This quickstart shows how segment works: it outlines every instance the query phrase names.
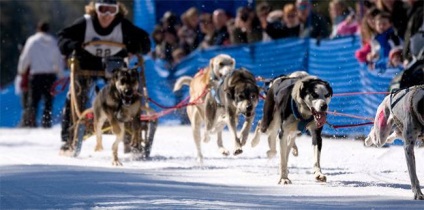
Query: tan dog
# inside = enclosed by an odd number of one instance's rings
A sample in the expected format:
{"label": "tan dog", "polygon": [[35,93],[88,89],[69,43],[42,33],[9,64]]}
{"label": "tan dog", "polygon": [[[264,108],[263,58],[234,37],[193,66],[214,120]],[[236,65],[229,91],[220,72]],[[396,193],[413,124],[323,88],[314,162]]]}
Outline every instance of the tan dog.
{"label": "tan dog", "polygon": [[141,104],[139,91],[139,77],[137,69],[127,69],[116,69],[113,71],[113,75],[108,84],[100,90],[95,99],[93,108],[94,116],[94,129],[96,134],[97,142],[95,149],[95,151],[103,151],[102,140],[102,128],[106,120],[110,123],[113,132],[117,137],[112,147],[112,154],[113,160],[111,164],[117,166],[122,165],[118,158],[117,152],[119,143],[124,139],[125,131],[125,124],[129,122],[132,126],[131,146],[136,147],[140,143],[141,127],[140,117],[141,111]]}
{"label": "tan dog", "polygon": [[[202,71],[196,74],[193,78],[188,76],[184,76],[179,78],[175,84],[174,91],[180,90],[183,85],[190,85],[190,103],[198,103],[197,105],[189,106],[187,108],[187,113],[190,120],[193,132],[193,136],[196,146],[198,159],[200,163],[203,158],[201,150],[201,138],[200,129],[203,124],[205,120],[205,107],[204,103],[206,96],[209,92],[210,88],[216,88],[219,84],[220,80],[228,74],[234,71],[235,67],[235,60],[228,55],[220,54],[210,60],[209,65]],[[218,147],[223,148],[222,144],[222,140],[218,140]],[[205,136],[204,141],[209,141],[209,136]]]}

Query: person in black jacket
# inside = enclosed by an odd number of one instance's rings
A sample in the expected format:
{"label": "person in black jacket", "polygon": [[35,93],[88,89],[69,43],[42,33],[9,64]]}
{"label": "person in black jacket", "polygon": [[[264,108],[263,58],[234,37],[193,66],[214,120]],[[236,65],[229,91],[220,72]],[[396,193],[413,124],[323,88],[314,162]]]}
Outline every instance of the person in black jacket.
{"label": "person in black jacket", "polygon": [[[94,73],[90,75],[101,75],[99,71],[104,71],[104,60],[111,57],[122,59],[131,55],[139,53],[145,54],[149,52],[151,47],[149,36],[147,32],[135,26],[128,20],[124,17],[127,11],[124,5],[114,0],[94,0],[85,7],[86,14],[82,17],[76,20],[73,24],[62,29],[58,34],[58,44],[62,54],[69,56],[73,54],[79,62],[80,70],[89,71]],[[69,144],[72,139],[71,133],[72,129],[71,121],[70,98],[68,94],[62,114],[63,115],[61,136],[63,144],[60,151],[65,151],[71,149]],[[95,77],[84,77],[78,78],[77,92],[80,92],[77,98],[81,111],[85,108],[88,101],[88,93]],[[120,47],[109,45],[84,46],[84,43],[97,40],[110,41],[124,44],[126,49]],[[99,74],[95,74],[96,70]]]}

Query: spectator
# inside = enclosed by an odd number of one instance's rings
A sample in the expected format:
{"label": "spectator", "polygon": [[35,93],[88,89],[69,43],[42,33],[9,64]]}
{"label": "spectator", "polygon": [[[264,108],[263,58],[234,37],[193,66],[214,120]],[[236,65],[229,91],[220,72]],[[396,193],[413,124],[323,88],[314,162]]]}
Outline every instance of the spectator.
{"label": "spectator", "polygon": [[358,23],[361,23],[363,18],[371,8],[375,8],[375,6],[374,1],[366,0],[362,0],[364,1],[355,1],[355,6],[356,16]]}
{"label": "spectator", "polygon": [[408,19],[407,16],[407,11],[404,4],[401,0],[376,0],[376,6],[380,11],[389,13],[390,15],[391,20],[393,24],[393,28],[394,28],[398,36],[402,38],[403,40],[406,29]]}
{"label": "spectator", "polygon": [[349,9],[344,0],[332,0],[329,4],[329,12],[332,24],[332,31],[330,37],[332,37],[333,38],[340,34],[336,33],[338,32],[339,26],[342,22],[344,22],[347,17],[351,14],[352,9],[349,10]]}
{"label": "spectator", "polygon": [[259,19],[262,31],[262,36],[264,41],[270,40],[270,38],[267,34],[266,32],[267,22],[267,17],[268,15],[271,11],[271,6],[266,2],[261,2],[257,4],[256,9],[256,13]]}
{"label": "spectator", "polygon": [[177,15],[170,11],[166,11],[161,19],[161,24],[163,29],[165,30],[169,28],[171,28],[177,31],[181,28],[181,25],[178,19]]}
{"label": "spectator", "polygon": [[336,29],[336,37],[339,36],[348,36],[352,35],[357,34],[359,28],[357,20],[355,13],[354,14],[353,12],[349,14],[346,19],[339,24]]}
{"label": "spectator", "polygon": [[390,14],[384,12],[379,14],[375,17],[375,21],[377,34],[374,39],[371,46],[371,53],[367,57],[368,62],[373,62],[377,60],[381,60],[378,62],[386,62],[383,60],[389,57],[390,50],[396,47],[402,47],[402,40],[398,37],[393,28],[392,24],[390,20]]}
{"label": "spectator", "polygon": [[389,67],[394,68],[404,69],[403,68],[402,48],[400,48],[398,47],[391,50],[389,54]]}
{"label": "spectator", "polygon": [[215,31],[213,37],[213,45],[218,46],[225,45],[229,45],[230,43],[230,38],[228,30],[226,25],[229,18],[228,17],[226,13],[223,9],[218,9],[213,12],[213,22],[215,29]]}
{"label": "spectator", "polygon": [[240,7],[237,11],[235,22],[234,29],[230,31],[233,35],[231,36],[232,38],[231,43],[234,44],[251,43],[263,40],[262,39],[262,30],[260,22],[254,11],[248,7]]}
{"label": "spectator", "polygon": [[164,34],[163,29],[160,25],[156,25],[153,31],[152,32],[152,39],[155,45],[154,49],[151,54],[152,54],[152,58],[155,59],[159,56],[160,52],[162,52],[161,45],[164,39]]}
{"label": "spectator", "polygon": [[280,14],[273,12],[275,16],[269,18],[270,23],[268,25],[266,30],[268,34],[272,39],[276,39],[290,37],[299,37],[300,35],[301,29],[300,22],[298,16],[296,7],[292,4],[289,3],[284,6],[282,16],[282,20],[279,19]]}
{"label": "spectator", "polygon": [[200,29],[201,31],[204,35],[204,37],[201,43],[200,44],[199,48],[204,49],[209,47],[213,45],[213,39],[215,31],[215,29],[212,20],[212,15],[208,13],[205,13],[200,16]]}
{"label": "spectator", "polygon": [[310,0],[297,0],[296,3],[297,10],[298,12],[298,16],[301,22],[303,28],[302,32],[301,37],[321,38],[325,38],[329,37],[330,33],[326,20],[321,16],[312,11],[312,6],[309,1]]}
{"label": "spectator", "polygon": [[193,8],[188,9],[181,17],[183,24],[182,28],[178,31],[178,35],[180,42],[180,46],[184,47],[185,54],[188,54],[199,46],[200,43],[203,38],[203,35],[200,30],[199,21],[199,16],[198,11],[195,7],[191,7]]}
{"label": "spectator", "polygon": [[[28,66],[28,68],[23,75],[19,74],[17,74],[15,80],[15,91],[16,95],[20,95],[21,99],[22,110],[21,119],[19,123],[19,127],[29,127],[30,125],[29,110],[29,105],[28,101],[29,97],[29,72],[30,70]],[[20,53],[22,53],[25,43],[24,41],[23,43],[18,45],[18,49]]]}
{"label": "spectator", "polygon": [[173,59],[173,63],[172,66],[174,67],[180,63],[185,56],[186,56],[185,51],[183,48],[178,48],[174,50],[173,49],[172,55]]}
{"label": "spectator", "polygon": [[411,37],[416,34],[419,30],[420,26],[421,28],[423,24],[423,20],[424,12],[423,13],[424,2],[421,0],[408,0],[407,2],[409,6],[408,13],[407,11],[408,16],[407,29],[406,27],[405,38],[405,47],[403,48],[404,64],[405,66],[410,62],[412,61],[412,56],[410,48],[411,42]]}
{"label": "spectator", "polygon": [[355,52],[355,56],[357,60],[361,63],[367,63],[367,56],[371,51],[371,41],[373,40],[376,33],[375,26],[375,16],[376,16],[381,12],[376,8],[375,7],[368,10],[361,22],[360,32],[362,41],[362,47]]}
{"label": "spectator", "polygon": [[[122,59],[128,56],[128,53],[134,54],[139,53],[145,54],[149,52],[151,43],[147,32],[133,25],[130,21],[125,18],[127,11],[123,4],[114,0],[96,0],[89,3],[85,8],[86,14],[82,17],[78,19],[71,25],[66,27],[59,32],[59,48],[64,55],[69,56],[72,52],[78,60],[80,68],[76,70],[83,74],[83,70],[91,75],[99,75],[99,77],[89,77],[81,75],[76,81],[81,93],[77,97],[78,105],[81,110],[85,108],[88,101],[88,90],[92,87],[94,79],[101,78],[105,78],[100,75],[104,75],[103,60],[111,56]],[[70,143],[73,139],[73,127],[71,119],[71,107],[69,93],[63,110],[61,138],[64,143],[61,148],[61,152],[66,152],[71,148]],[[126,50],[118,47],[105,45],[91,46],[84,47],[82,44],[93,40],[104,40],[122,43],[126,46]]]}
{"label": "spectator", "polygon": [[57,76],[63,76],[63,64],[61,55],[57,45],[56,39],[48,33],[49,29],[49,23],[42,21],[37,24],[37,32],[28,38],[19,59],[18,73],[23,76],[27,73],[29,68],[31,67],[29,83],[29,95],[28,107],[29,127],[37,127],[36,121],[36,117],[39,103],[42,98],[44,98],[44,109],[41,122],[42,127],[49,128],[52,126],[52,119],[51,117],[53,101],[53,97],[50,93],[50,90]]}
{"label": "spectator", "polygon": [[160,46],[161,52],[159,52],[159,58],[163,59],[168,62],[167,63],[172,65],[173,61],[172,52],[179,47],[178,37],[176,32],[174,28],[170,27],[164,30],[164,39]]}

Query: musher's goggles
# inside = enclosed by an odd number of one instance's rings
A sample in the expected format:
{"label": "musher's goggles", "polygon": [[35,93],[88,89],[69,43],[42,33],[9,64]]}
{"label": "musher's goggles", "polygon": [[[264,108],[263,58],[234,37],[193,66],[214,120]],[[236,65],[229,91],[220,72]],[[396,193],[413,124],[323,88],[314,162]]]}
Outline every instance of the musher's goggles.
{"label": "musher's goggles", "polygon": [[119,8],[117,4],[109,4],[101,3],[97,3],[96,2],[95,7],[97,14],[102,15],[102,16],[109,15],[113,16],[117,14],[119,12]]}

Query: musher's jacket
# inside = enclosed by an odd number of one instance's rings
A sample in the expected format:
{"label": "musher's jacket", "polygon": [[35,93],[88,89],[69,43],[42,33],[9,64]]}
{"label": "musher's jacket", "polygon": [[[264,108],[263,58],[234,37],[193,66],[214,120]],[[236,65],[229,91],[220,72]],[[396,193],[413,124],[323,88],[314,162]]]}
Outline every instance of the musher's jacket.
{"label": "musher's jacket", "polygon": [[[65,28],[58,33],[58,44],[62,54],[69,56],[75,49],[75,55],[79,61],[81,69],[88,70],[103,71],[102,57],[106,56],[127,57],[127,52],[132,53],[140,53],[145,54],[149,52],[151,45],[148,33],[142,29],[135,26],[128,20],[124,18],[121,14],[118,14],[108,28],[102,28],[96,16],[83,15],[85,16],[78,19],[71,25]],[[122,43],[126,45],[126,50],[118,47],[110,46],[88,46],[84,48],[82,47],[83,43],[97,40],[110,41]]]}

